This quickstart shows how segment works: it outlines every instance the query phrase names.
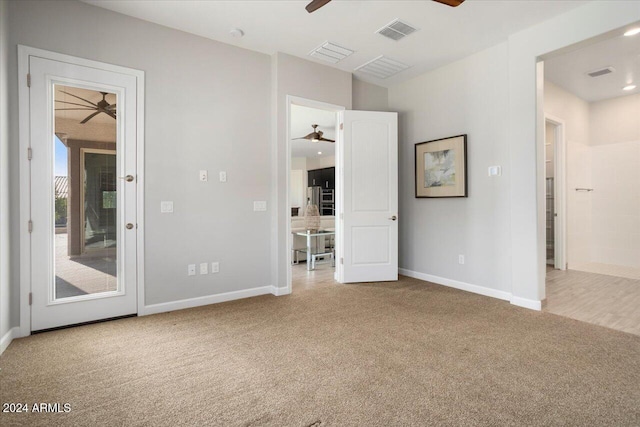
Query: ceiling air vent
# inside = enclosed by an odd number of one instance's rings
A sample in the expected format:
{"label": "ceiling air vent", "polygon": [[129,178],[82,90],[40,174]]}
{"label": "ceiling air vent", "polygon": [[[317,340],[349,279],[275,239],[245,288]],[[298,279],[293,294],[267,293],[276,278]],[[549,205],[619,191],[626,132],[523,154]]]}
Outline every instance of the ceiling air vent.
{"label": "ceiling air vent", "polygon": [[598,77],[609,74],[615,71],[616,70],[612,67],[608,67],[596,70],[586,73],[591,77]]}
{"label": "ceiling air vent", "polygon": [[419,29],[399,19],[395,20],[376,31],[376,33],[391,39],[395,41],[398,41],[411,34]]}
{"label": "ceiling air vent", "polygon": [[354,51],[337,45],[333,43],[327,41],[317,48],[311,51],[309,55],[315,58],[332,63],[336,63],[349,56],[354,53]]}
{"label": "ceiling air vent", "polygon": [[396,61],[382,55],[356,68],[354,71],[365,73],[381,79],[384,79],[392,76],[410,67],[409,66],[397,61]]}

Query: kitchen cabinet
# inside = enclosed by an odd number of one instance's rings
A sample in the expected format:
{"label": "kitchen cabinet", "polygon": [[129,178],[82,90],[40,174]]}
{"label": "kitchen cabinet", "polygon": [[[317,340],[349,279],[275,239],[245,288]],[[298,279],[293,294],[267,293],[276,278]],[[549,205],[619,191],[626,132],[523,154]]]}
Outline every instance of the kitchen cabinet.
{"label": "kitchen cabinet", "polygon": [[335,189],[335,166],[330,168],[326,168],[308,171],[308,186],[319,186],[323,189]]}

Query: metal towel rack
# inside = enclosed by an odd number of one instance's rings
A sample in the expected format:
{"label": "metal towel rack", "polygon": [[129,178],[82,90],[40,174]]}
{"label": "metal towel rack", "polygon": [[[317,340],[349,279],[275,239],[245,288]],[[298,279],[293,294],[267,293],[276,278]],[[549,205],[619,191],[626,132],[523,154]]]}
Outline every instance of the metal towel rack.
{"label": "metal towel rack", "polygon": [[575,191],[580,192],[591,192],[595,190],[592,188],[575,188]]}

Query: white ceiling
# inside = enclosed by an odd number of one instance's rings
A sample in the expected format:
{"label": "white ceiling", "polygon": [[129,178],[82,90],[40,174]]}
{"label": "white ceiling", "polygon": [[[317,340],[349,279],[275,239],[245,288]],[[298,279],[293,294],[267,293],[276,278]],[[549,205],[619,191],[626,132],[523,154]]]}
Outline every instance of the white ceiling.
{"label": "white ceiling", "polygon": [[335,155],[335,144],[328,142],[314,142],[307,140],[295,140],[294,138],[304,137],[313,131],[312,124],[318,124],[318,130],[324,132],[323,137],[330,139],[335,140],[336,113],[297,105],[291,105],[291,145],[292,157],[299,157],[314,158],[329,157]]}
{"label": "white ceiling", "polygon": [[[267,0],[205,1],[183,0],[150,1],[146,0],[82,0],[87,3],[229,44],[269,54],[279,51],[351,72],[357,67],[383,54],[412,67],[386,80],[355,73],[360,79],[387,87],[459,59],[505,40],[511,34],[586,3],[586,1],[536,0],[468,0],[456,9],[431,1],[402,0],[384,1],[335,0],[310,15],[304,8],[308,0],[271,1]],[[327,40],[356,51],[352,55],[334,65],[309,57],[308,53]],[[397,17],[421,29],[397,43],[373,32]],[[241,38],[234,38],[228,33],[235,28],[241,28],[246,34]]]}
{"label": "white ceiling", "polygon": [[[640,34],[628,37],[622,34],[629,28],[640,27],[640,23],[619,30],[609,38],[561,55],[545,60],[545,78],[586,101],[591,102],[633,94],[640,93]],[[616,69],[613,73],[594,78],[587,75],[588,72],[604,68],[610,66]],[[622,91],[623,87],[633,82],[637,87],[632,91]]]}

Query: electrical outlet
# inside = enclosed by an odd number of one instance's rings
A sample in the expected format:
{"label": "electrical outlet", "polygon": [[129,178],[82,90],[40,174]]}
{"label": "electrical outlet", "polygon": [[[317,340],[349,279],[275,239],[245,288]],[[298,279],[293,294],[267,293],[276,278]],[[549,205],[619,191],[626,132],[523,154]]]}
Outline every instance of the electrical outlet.
{"label": "electrical outlet", "polygon": [[174,209],[172,201],[161,201],[161,213],[173,213],[173,209]]}
{"label": "electrical outlet", "polygon": [[254,211],[266,211],[267,209],[267,202],[265,201],[254,201]]}
{"label": "electrical outlet", "polygon": [[199,175],[199,177],[200,181],[204,182],[208,181],[208,174],[207,170],[200,170]]}
{"label": "electrical outlet", "polygon": [[458,261],[461,265],[465,264],[465,256],[463,255],[459,255]]}
{"label": "electrical outlet", "polygon": [[200,263],[200,273],[201,275],[205,275],[208,274],[208,263]]}
{"label": "electrical outlet", "polygon": [[218,273],[219,271],[219,262],[212,262],[211,265],[211,270],[212,274],[214,273]]}
{"label": "electrical outlet", "polygon": [[194,264],[189,264],[188,267],[188,276],[195,276],[196,274],[196,265]]}
{"label": "electrical outlet", "polygon": [[219,181],[222,182],[226,182],[227,180],[227,173],[224,171],[220,171],[219,174]]}

